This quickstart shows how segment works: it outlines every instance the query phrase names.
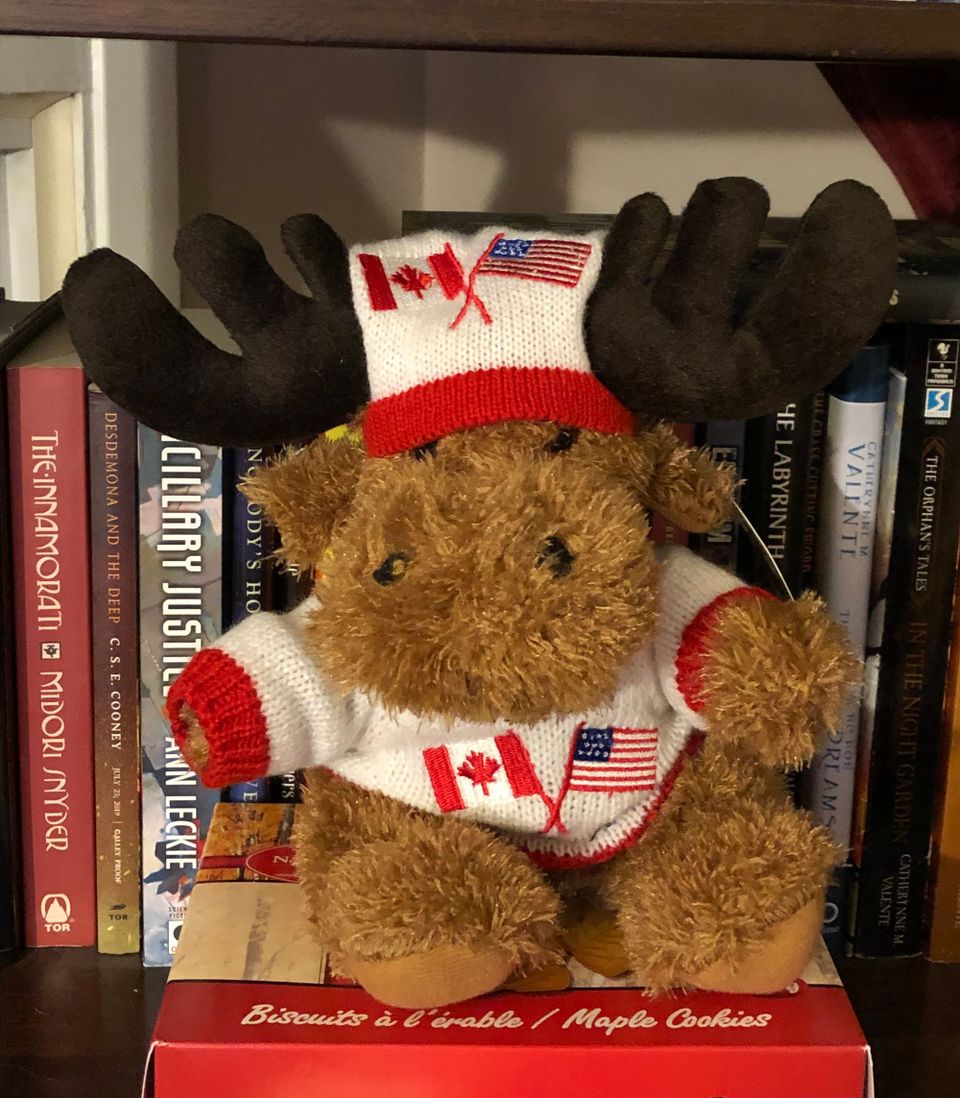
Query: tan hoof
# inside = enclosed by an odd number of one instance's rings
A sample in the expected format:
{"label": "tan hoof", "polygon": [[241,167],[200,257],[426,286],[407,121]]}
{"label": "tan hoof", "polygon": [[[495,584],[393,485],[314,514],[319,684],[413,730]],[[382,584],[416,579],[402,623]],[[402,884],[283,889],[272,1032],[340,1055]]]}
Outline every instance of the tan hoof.
{"label": "tan hoof", "polygon": [[501,986],[502,990],[507,990],[525,993],[536,993],[550,991],[561,991],[569,988],[572,978],[567,965],[561,962],[556,962],[523,976],[512,976]]}
{"label": "tan hoof", "polygon": [[632,967],[625,951],[622,933],[615,915],[608,911],[591,908],[573,923],[564,927],[562,931],[562,941],[574,958],[586,968],[607,978],[615,978],[627,972]]}
{"label": "tan hoof", "polygon": [[374,997],[386,1005],[412,1009],[438,1007],[472,998],[498,988],[512,974],[512,962],[506,951],[492,946],[445,945],[426,952],[388,960],[344,962],[343,968]]}
{"label": "tan hoof", "polygon": [[684,978],[684,983],[702,990],[746,994],[770,994],[783,990],[798,978],[810,957],[821,932],[823,915],[823,901],[818,899],[808,904],[794,915],[772,928],[766,938],[748,948],[744,955],[734,962],[728,961],[718,962],[698,974]]}

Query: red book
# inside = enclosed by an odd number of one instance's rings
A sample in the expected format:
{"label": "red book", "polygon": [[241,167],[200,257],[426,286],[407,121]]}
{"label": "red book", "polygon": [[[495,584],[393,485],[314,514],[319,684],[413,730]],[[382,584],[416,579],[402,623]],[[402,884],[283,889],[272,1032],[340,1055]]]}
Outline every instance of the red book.
{"label": "red book", "polygon": [[80,365],[63,365],[13,365],[7,370],[18,704],[22,814],[25,939],[28,946],[94,945],[96,933],[94,827],[87,478],[86,385]]}

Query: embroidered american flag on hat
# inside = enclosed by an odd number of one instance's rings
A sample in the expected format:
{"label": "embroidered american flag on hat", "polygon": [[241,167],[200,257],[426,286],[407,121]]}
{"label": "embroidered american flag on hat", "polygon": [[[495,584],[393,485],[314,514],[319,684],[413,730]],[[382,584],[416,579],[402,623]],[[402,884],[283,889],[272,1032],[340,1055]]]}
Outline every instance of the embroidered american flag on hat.
{"label": "embroidered american flag on hat", "polygon": [[504,236],[497,240],[482,259],[478,268],[478,275],[494,275],[551,282],[564,286],[573,287],[577,285],[592,251],[592,245],[583,241],[550,238],[538,239],[508,238]]}

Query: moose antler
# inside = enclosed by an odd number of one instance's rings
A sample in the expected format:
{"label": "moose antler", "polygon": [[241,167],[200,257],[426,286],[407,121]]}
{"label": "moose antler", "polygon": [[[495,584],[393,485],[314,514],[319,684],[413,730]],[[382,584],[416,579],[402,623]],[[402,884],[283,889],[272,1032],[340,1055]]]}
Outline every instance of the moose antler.
{"label": "moose antler", "polygon": [[766,217],[769,202],[764,188],[747,178],[726,178],[700,183],[683,214],[674,250],[657,278],[653,273],[669,228],[669,211],[656,195],[644,194],[624,204],[607,237],[600,274],[587,310],[586,337],[591,364],[599,379],[625,404],[637,413],[675,421],[750,417],[763,414],[819,389],[840,371],[881,322],[892,288],[898,252],[894,225],[882,200],[868,187],[850,180],[829,185],[811,204],[772,281],[740,317],[735,316],[737,294]]}
{"label": "moose antler", "polygon": [[257,446],[306,439],[347,419],[369,396],[359,324],[353,311],[344,244],[328,225],[313,214],[290,218],[282,227],[282,241],[313,295],[311,299],[293,291],[271,268],[258,242],[241,227],[219,216],[205,214],[179,233],[174,256],[180,269],[212,307],[242,351],[242,358],[223,351],[200,335],[135,265],[108,249],[100,249],[74,262],[63,285],[63,304],[72,338],[89,375],[106,393],[148,425],[176,437],[228,446]]}

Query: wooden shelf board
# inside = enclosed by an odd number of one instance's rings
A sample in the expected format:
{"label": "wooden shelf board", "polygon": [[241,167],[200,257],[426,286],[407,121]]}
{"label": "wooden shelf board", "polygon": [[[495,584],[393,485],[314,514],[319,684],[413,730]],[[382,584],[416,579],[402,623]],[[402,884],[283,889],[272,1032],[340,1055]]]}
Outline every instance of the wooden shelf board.
{"label": "wooden shelf board", "polygon": [[830,59],[895,59],[960,57],[960,5],[896,0],[272,0],[40,0],[4,0],[0,6],[0,33],[28,33],[245,42],[307,43],[358,46],[623,54]]}
{"label": "wooden shelf board", "polygon": [[167,975],[167,969],[143,969],[138,955],[104,957],[90,949],[45,948],[0,955],[0,1094],[5,1098],[134,1098],[139,1094],[145,1056]]}

